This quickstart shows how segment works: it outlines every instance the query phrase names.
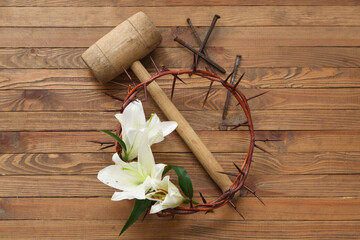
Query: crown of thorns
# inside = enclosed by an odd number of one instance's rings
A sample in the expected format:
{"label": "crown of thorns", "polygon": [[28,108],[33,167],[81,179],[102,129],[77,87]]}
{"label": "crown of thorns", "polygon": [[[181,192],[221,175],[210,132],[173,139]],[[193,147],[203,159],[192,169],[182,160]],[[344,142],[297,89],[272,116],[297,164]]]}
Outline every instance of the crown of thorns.
{"label": "crown of thorns", "polygon": [[[245,73],[242,74],[235,83],[236,72],[237,72],[241,56],[237,55],[233,70],[225,79],[215,74],[216,70],[225,73],[224,69],[210,59],[207,54],[205,49],[205,45],[219,16],[215,15],[213,21],[204,41],[201,41],[199,36],[189,18],[187,20],[201,49],[197,51],[177,36],[173,39],[190,50],[194,53],[194,59],[191,68],[186,70],[171,70],[164,66],[160,68],[156,65],[152,58],[150,57],[152,63],[156,70],[156,74],[146,81],[138,84],[135,83],[128,72],[124,69],[133,85],[126,86],[128,90],[126,96],[122,98],[108,94],[107,95],[117,100],[122,101],[122,107],[120,110],[121,114],[129,103],[135,100],[137,95],[140,91],[144,91],[145,98],[147,101],[147,86],[161,77],[172,74],[173,78],[171,93],[171,100],[175,92],[176,81],[186,82],[180,76],[186,74],[199,76],[210,81],[210,85],[202,105],[205,105],[214,82],[220,83],[236,100],[241,108],[246,117],[246,121],[237,124],[231,125],[222,124],[222,126],[231,127],[231,130],[241,127],[246,127],[250,135],[250,140],[247,153],[240,167],[234,161],[233,163],[237,171],[236,173],[220,172],[219,173],[235,177],[235,179],[227,191],[213,201],[207,201],[201,192],[199,193],[203,203],[195,204],[190,196],[189,206],[179,206],[175,208],[167,208],[156,214],[161,217],[170,216],[174,216],[178,214],[191,214],[199,212],[208,212],[220,207],[228,203],[244,218],[243,216],[232,201],[236,193],[244,188],[258,198],[261,203],[265,205],[259,196],[245,184],[246,179],[249,173],[253,155],[254,148],[258,148],[262,151],[271,154],[255,143],[261,141],[265,142],[270,141],[278,141],[274,139],[256,139],[250,108],[247,102],[266,93],[264,92],[248,98],[244,95],[238,87]],[[101,149],[108,148],[114,146],[118,155],[122,150],[121,146],[118,142],[112,143],[96,142],[104,145]],[[205,70],[197,69],[199,58],[204,59],[210,66],[210,70],[205,67]],[[116,135],[121,138],[121,125],[120,122],[117,128]],[[228,104],[224,105],[227,109]],[[122,85],[121,83],[116,83]]]}

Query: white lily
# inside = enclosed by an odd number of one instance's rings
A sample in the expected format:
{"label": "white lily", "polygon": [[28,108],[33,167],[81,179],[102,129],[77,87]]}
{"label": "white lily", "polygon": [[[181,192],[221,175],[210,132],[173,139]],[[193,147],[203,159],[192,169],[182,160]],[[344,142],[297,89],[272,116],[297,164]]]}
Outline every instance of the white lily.
{"label": "white lily", "polygon": [[[123,162],[116,152],[113,156],[113,161],[116,163],[103,169],[98,173],[98,179],[105,184],[122,191],[123,192],[115,192],[112,197],[112,201],[119,201],[125,199],[145,199],[146,193],[152,189],[156,189],[161,182],[162,173],[166,164],[155,164],[154,158],[150,148],[149,144],[141,144],[138,155],[138,162]],[[147,136],[138,136],[147,140]],[[138,133],[141,135],[147,133]]]}
{"label": "white lily", "polygon": [[123,149],[122,156],[126,158],[125,160],[130,161],[137,157],[140,145],[142,140],[139,134],[141,132],[147,132],[148,142],[151,146],[152,144],[160,142],[177,127],[177,123],[173,121],[169,121],[161,122],[156,114],[152,114],[149,120],[146,121],[144,112],[142,104],[140,100],[135,100],[128,105],[121,114],[116,114],[115,117],[120,121],[122,128],[122,139],[126,146],[127,150],[126,153]]}
{"label": "white lily", "polygon": [[146,195],[146,198],[153,201],[157,202],[151,207],[150,214],[156,213],[168,208],[174,208],[180,205],[184,202],[185,199],[181,194],[178,188],[170,181],[170,177],[169,176],[165,176],[159,185],[159,186],[155,191],[150,193]]}

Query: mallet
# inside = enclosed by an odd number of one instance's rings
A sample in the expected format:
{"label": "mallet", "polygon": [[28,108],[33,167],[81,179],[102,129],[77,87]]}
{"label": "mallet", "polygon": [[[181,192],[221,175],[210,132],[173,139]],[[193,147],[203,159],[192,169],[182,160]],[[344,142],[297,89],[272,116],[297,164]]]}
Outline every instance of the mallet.
{"label": "mallet", "polygon": [[[162,39],[161,35],[146,15],[142,12],[138,12],[123,22],[94,44],[82,54],[82,58],[92,71],[96,78],[100,82],[105,83],[111,80],[123,72],[123,69],[131,68],[140,81],[145,81],[151,78],[151,76],[139,61],[141,59],[147,55],[159,45]],[[164,113],[168,119],[178,123],[177,131],[211,177],[223,192],[227,190],[232,183],[228,176],[218,173],[224,171],[220,164],[216,160],[195,132],[155,81],[147,86],[147,90],[151,95],[153,99]]]}

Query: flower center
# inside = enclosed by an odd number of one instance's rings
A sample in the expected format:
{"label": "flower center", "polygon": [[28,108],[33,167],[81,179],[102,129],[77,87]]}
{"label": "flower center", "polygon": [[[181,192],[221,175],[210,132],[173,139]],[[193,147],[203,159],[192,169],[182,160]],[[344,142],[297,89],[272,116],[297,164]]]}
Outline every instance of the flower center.
{"label": "flower center", "polygon": [[168,193],[166,190],[159,188],[157,188],[155,193],[153,194],[152,194],[151,198],[161,200],[163,201]]}

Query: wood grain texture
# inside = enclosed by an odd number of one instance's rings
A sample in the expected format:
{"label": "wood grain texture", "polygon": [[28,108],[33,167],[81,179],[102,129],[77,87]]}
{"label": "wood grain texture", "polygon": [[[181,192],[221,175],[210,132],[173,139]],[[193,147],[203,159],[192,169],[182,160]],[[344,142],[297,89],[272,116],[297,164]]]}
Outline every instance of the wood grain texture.
{"label": "wood grain texture", "polygon": [[[99,152],[97,153],[65,153],[56,154],[52,153],[48,154],[37,153],[13,154],[0,154],[0,175],[4,176],[27,175],[58,175],[63,174],[67,175],[76,174],[97,174],[99,170],[114,163],[111,161],[113,153],[107,152]],[[254,154],[254,160],[250,174],[252,175],[307,174],[360,174],[360,152],[328,152],[306,153],[279,153],[274,156],[258,152]],[[154,156],[157,162],[174,165],[181,165],[194,175],[198,172],[205,173],[202,167],[197,161],[193,154],[189,153],[163,153],[155,153]],[[233,162],[242,162],[245,157],[245,153],[215,153],[214,156],[224,169],[229,172],[233,172],[234,169]]]}
{"label": "wood grain texture", "polygon": [[311,6],[299,6],[295,7],[287,6],[222,6],[221,8],[208,6],[195,6],[189,7],[185,6],[183,7],[120,7],[122,8],[112,7],[99,8],[93,7],[26,7],[22,8],[10,7],[4,7],[0,9],[0,26],[7,27],[32,27],[36,26],[57,27],[114,27],[137,12],[142,11],[146,13],[152,20],[156,26],[186,26],[185,16],[191,18],[195,26],[210,26],[214,13],[222,16],[218,26],[294,26],[302,25],[305,26],[323,25],[328,26],[359,26],[360,20],[360,16],[357,14],[360,10],[359,6],[322,6],[315,7]]}
{"label": "wood grain texture", "polygon": [[360,5],[360,3],[356,0],[319,0],[315,1],[309,0],[304,0],[300,1],[296,0],[264,0],[260,1],[254,0],[226,0],[222,1],[210,0],[201,0],[197,1],[185,0],[180,1],[176,0],[158,1],[147,1],[125,0],[120,1],[108,0],[97,1],[95,0],[75,0],[70,2],[62,0],[39,0],[31,2],[24,0],[8,0],[0,2],[0,6],[8,7],[9,6],[23,7],[27,6],[49,7],[73,7],[71,6],[80,7],[109,7],[140,6],[149,6],[153,7],[166,6],[195,6],[199,5],[212,6],[227,6],[231,5],[235,6],[248,5],[252,6],[283,5],[295,5],[293,6],[302,5],[327,6],[343,6]]}
{"label": "wood grain texture", "polygon": [[[118,121],[114,116],[114,112],[2,112],[0,118],[0,131],[82,131],[113,130],[117,128]],[[350,130],[360,130],[360,110],[252,110],[252,117],[256,130]],[[181,113],[189,123],[194,130],[220,130],[220,124],[226,124],[235,125],[246,121],[245,115],[240,110],[236,111],[229,111],[227,119],[222,122],[222,111],[181,111]],[[165,121],[166,117],[161,113],[157,114],[161,120]],[[244,128],[237,128],[244,131]],[[150,116],[149,111],[147,116]]]}
{"label": "wood grain texture", "polygon": [[[103,141],[112,141],[107,135],[96,132],[0,132],[0,153],[75,153],[73,152],[85,153],[98,152],[99,145],[88,142],[92,140]],[[360,131],[346,130],[348,131],[257,131],[255,136],[261,139],[278,139],[282,140],[265,144],[260,143],[263,148],[275,154],[275,158],[279,153],[290,152],[297,152],[301,153],[306,152],[360,152]],[[248,150],[249,138],[248,133],[244,131],[196,131],[211,152],[245,152]],[[189,152],[189,150],[177,134],[175,133],[170,135],[162,142],[151,147],[154,152]],[[113,152],[113,149],[108,149],[104,152]],[[261,151],[255,149],[255,153]]]}
{"label": "wood grain texture", "polygon": [[[57,220],[126,220],[131,211],[133,201],[111,201],[107,198],[2,198],[0,201],[0,209],[2,209],[0,216],[0,220],[14,220],[18,219],[25,220],[48,219]],[[235,202],[240,211],[245,215],[246,221],[263,220],[273,221],[282,220],[330,220],[334,221],[345,220],[360,220],[359,199],[325,198],[274,198],[264,197],[263,200],[267,206],[262,205],[255,197],[245,197],[239,199]],[[216,219],[239,221],[239,216],[229,204],[220,209],[216,210],[213,214],[206,216],[206,220],[218,220]],[[178,216],[176,220],[185,220],[200,221],[204,218],[203,214],[194,214],[189,216]],[[149,215],[145,222],[151,222],[156,220],[158,216]],[[214,198],[205,196],[209,200]],[[53,214],[61,212],[61,215]]]}
{"label": "wood grain texture", "polygon": [[[218,220],[212,221],[202,221],[195,223],[191,220],[177,220],[171,221],[167,219],[159,219],[152,221],[146,221],[137,223],[124,234],[122,238],[131,239],[137,239],[145,237],[149,239],[186,239],[193,238],[206,240],[211,238],[222,239],[245,239],[254,238],[254,233],[257,239],[282,238],[280,239],[320,239],[325,238],[331,240],[336,240],[340,238],[353,239],[358,239],[360,222],[358,221],[251,221],[222,221],[220,225]],[[19,228],[19,220],[2,221],[0,228],[2,234],[0,238],[7,239],[29,239],[29,232],[42,239],[62,239],[66,238],[89,239],[112,239],[118,236],[125,221],[121,220],[55,220],[51,221],[47,220],[27,220],[21,221],[22,227]],[[242,229],[241,235],[237,232]],[[224,236],[225,231],[228,235]]]}
{"label": "wood grain texture", "polygon": [[[246,77],[241,81],[240,88],[299,88],[303,89],[308,88],[360,88],[360,68],[306,68],[298,67],[296,68],[240,68],[238,72],[245,72]],[[0,89],[4,90],[13,89],[21,89],[28,90],[39,89],[43,90],[48,89],[79,89],[83,90],[88,89],[98,90],[109,89],[124,89],[124,87],[110,82],[104,85],[97,82],[88,69],[0,69]],[[187,78],[185,75],[184,80],[189,84],[178,84],[176,89],[183,88],[209,88],[209,81],[196,77]],[[157,79],[158,84],[164,88],[171,88],[172,84],[172,78],[168,77]],[[121,75],[114,81],[118,83],[125,83],[130,84],[125,75]],[[220,85],[214,84],[213,88],[220,88]],[[154,75],[154,70],[150,68],[150,73]],[[231,71],[228,67],[228,72]]]}
{"label": "wood grain texture", "polygon": [[[122,103],[106,95],[108,93],[114,96],[124,97],[127,94],[125,89],[111,90],[42,90],[0,90],[0,111],[10,112],[21,111],[75,111],[79,112],[108,111],[116,111],[120,109]],[[250,106],[252,110],[295,110],[316,109],[329,110],[333,109],[346,110],[359,110],[360,94],[360,89],[273,89],[261,97],[250,100]],[[178,109],[182,111],[201,110],[222,110],[225,103],[226,89],[214,88],[208,97],[205,106],[202,106],[208,89],[200,88],[186,89],[178,88],[174,91],[174,96],[172,101]],[[160,112],[159,108],[155,104],[149,96],[148,101],[142,104],[147,112]],[[245,96],[250,97],[264,92],[264,90],[245,89],[241,89]],[[232,98],[229,107],[230,110],[239,110]],[[138,93],[138,99],[145,99],[143,92]],[[163,89],[165,93],[169,96],[171,95],[171,89]]]}
{"label": "wood grain texture", "polygon": [[[353,46],[355,47],[360,45],[360,28],[352,26],[346,27],[283,27],[263,27],[231,27],[231,32],[229,35],[229,27],[216,27],[213,31],[207,45],[213,47],[229,47],[246,46],[250,47],[291,46]],[[112,30],[112,27],[78,28],[55,28],[43,27],[39,28],[33,27],[20,28],[4,27],[0,29],[0,35],[5,36],[0,39],[0,47],[89,47],[107,33]],[[162,27],[158,28],[163,38],[160,47],[178,47],[179,45],[173,39],[175,34],[193,46],[199,47],[189,27],[181,26],[183,27]],[[209,27],[197,27],[197,31],[203,40]],[[25,34],[26,38],[22,38]]]}
{"label": "wood grain texture", "polygon": [[[233,65],[234,55],[241,53],[243,57],[241,65],[244,67],[333,67],[337,68],[346,67],[360,67],[360,48],[344,47],[271,47],[260,48],[252,47],[228,48],[214,48],[209,48],[209,54],[215,62],[221,62],[223,67],[229,68]],[[0,68],[46,68],[50,69],[61,68],[70,69],[83,68],[87,68],[80,56],[87,49],[83,48],[0,48]],[[182,48],[158,48],[151,54],[158,66],[165,65],[170,68],[189,68],[192,63],[192,53]],[[147,57],[143,62],[145,67],[153,66]],[[205,65],[199,64],[200,68]]]}
{"label": "wood grain texture", "polygon": [[[266,207],[244,189],[236,203],[245,218],[245,222],[229,205],[217,210],[214,214],[181,216],[172,221],[151,216],[129,228],[124,235],[126,239],[360,239],[359,189],[360,175],[360,31],[360,2],[356,0],[237,0],[231,1],[199,0],[138,1],[132,0],[75,1],[52,0],[23,1],[5,0],[0,3],[0,239],[116,239],[130,212],[133,201],[112,202],[110,198],[114,190],[97,180],[96,175],[99,170],[113,163],[111,159],[114,148],[98,151],[99,145],[88,141],[112,141],[110,137],[94,130],[103,128],[112,129],[117,126],[113,111],[120,108],[120,103],[106,96],[104,91],[120,97],[126,92],[118,83],[131,84],[123,74],[110,83],[103,85],[97,82],[80,58],[85,49],[135,12],[142,11],[149,15],[163,36],[163,42],[152,55],[159,66],[164,64],[171,69],[188,69],[192,62],[192,54],[173,41],[174,34],[198,48],[186,21],[189,16],[203,40],[215,13],[221,16],[207,44],[210,57],[231,73],[236,53],[243,55],[239,73],[246,72],[239,86],[248,98],[268,89],[268,93],[250,102],[257,138],[279,139],[279,142],[256,143],[274,155],[269,155],[256,148],[247,184],[264,199]],[[239,131],[218,131],[226,92],[220,84],[215,84],[204,109],[202,103],[209,84],[208,80],[183,75],[186,84],[177,83],[174,99],[175,104],[192,124],[206,145],[227,172],[235,171],[232,162],[243,162],[249,143],[249,135],[244,128]],[[184,166],[192,178],[197,199],[200,190],[209,201],[219,195],[218,189],[178,135],[174,132],[163,142],[152,146],[156,162]],[[227,122],[233,124],[243,120],[232,100]],[[173,76],[167,76],[156,81],[169,95]],[[163,115],[151,99],[144,106],[147,115],[155,111],[163,119]],[[142,61],[152,75],[156,72],[147,57]],[[176,175],[170,171],[171,180],[176,184]],[[205,68],[201,60],[200,68]]]}
{"label": "wood grain texture", "polygon": [[[247,178],[247,183],[251,189],[254,189],[260,196],[283,197],[351,197],[360,198],[359,186],[360,175],[259,175],[254,175]],[[0,190],[0,197],[89,197],[100,196],[110,198],[115,190],[105,185],[97,179],[96,175],[57,175],[45,176],[41,175],[39,176],[1,176],[0,183],[2,187]],[[219,189],[206,173],[198,173],[189,175],[194,183],[194,188],[196,192],[200,191],[206,196],[216,196],[220,194]]]}

